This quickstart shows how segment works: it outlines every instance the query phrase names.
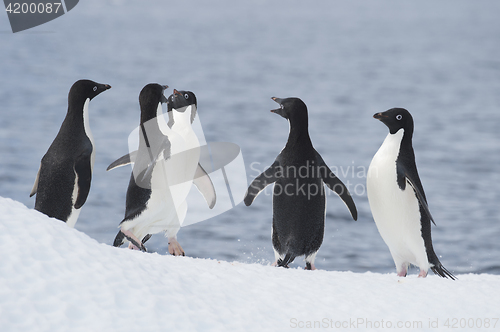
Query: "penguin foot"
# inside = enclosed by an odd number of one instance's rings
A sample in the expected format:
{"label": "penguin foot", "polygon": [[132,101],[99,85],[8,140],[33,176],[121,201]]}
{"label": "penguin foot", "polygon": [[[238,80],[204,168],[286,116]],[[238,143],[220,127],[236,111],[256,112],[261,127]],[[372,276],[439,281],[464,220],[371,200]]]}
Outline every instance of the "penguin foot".
{"label": "penguin foot", "polygon": [[406,277],[407,273],[407,269],[406,266],[403,266],[402,268],[397,274],[398,277]]}
{"label": "penguin foot", "polygon": [[425,278],[427,275],[427,271],[423,270],[420,270],[420,272],[418,276],[418,278]]}
{"label": "penguin foot", "polygon": [[308,270],[316,270],[316,268],[314,264],[312,263],[306,262],[306,267],[303,269]]}
{"label": "penguin foot", "polygon": [[185,253],[183,249],[179,243],[175,238],[169,238],[168,247],[169,253],[175,256],[185,256]]}

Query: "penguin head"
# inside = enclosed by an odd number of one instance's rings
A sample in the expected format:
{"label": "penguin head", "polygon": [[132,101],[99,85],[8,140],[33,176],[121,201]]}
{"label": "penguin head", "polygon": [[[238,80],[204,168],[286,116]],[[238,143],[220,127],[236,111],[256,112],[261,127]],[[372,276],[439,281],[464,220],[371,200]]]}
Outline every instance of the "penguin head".
{"label": "penguin head", "polygon": [[141,112],[141,122],[144,123],[156,117],[159,104],[167,102],[167,100],[163,93],[168,86],[154,83],[150,83],[143,87],[140,93],[139,97],[139,101]]}
{"label": "penguin head", "polygon": [[70,104],[75,103],[84,103],[87,99],[91,100],[102,92],[107,90],[111,88],[111,86],[107,84],[101,84],[90,80],[82,79],[84,80],[79,80],[73,84],[69,92],[68,99]]}
{"label": "penguin head", "polygon": [[393,108],[384,112],[374,114],[373,117],[381,121],[388,127],[391,134],[397,133],[400,129],[404,129],[406,133],[407,132],[412,133],[413,131],[413,119],[410,113],[406,109],[400,108]]}
{"label": "penguin head", "polygon": [[301,99],[292,97],[290,98],[283,99],[275,97],[272,97],[273,100],[281,106],[277,109],[270,110],[275,113],[290,121],[305,121],[307,124],[307,108],[305,104]]}
{"label": "penguin head", "polygon": [[[196,115],[197,105],[197,101],[196,97],[194,93],[190,91],[179,91],[174,89],[172,94],[168,97],[168,112],[172,112],[174,110],[177,112],[183,113],[187,110],[188,106],[191,106],[191,123],[193,122]],[[169,113],[169,117],[173,114]]]}

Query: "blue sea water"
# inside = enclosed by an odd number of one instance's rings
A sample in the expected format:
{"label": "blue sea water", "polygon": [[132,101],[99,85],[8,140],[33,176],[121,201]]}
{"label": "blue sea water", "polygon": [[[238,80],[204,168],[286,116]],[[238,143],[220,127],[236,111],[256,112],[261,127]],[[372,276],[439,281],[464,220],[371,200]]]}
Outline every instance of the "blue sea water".
{"label": "blue sea water", "polygon": [[[352,221],[343,203],[335,195],[328,195],[325,238],[316,260],[317,268],[329,270],[395,272],[392,259],[372,220],[365,190],[365,174],[371,159],[387,134],[387,128],[371,116],[393,107],[406,107],[415,119],[414,145],[419,172],[437,227],[433,227],[434,248],[444,265],[453,273],[483,272],[500,274],[500,171],[500,3],[498,1],[430,1],[408,2],[385,0],[374,2],[352,1],[256,1],[241,3],[227,0],[205,1],[89,1],[80,2],[70,13],[36,28],[12,35],[6,13],[0,15],[0,196],[11,197],[33,208],[35,198],[28,198],[40,161],[58,131],[67,110],[67,94],[71,85],[80,78],[89,78],[114,87],[92,101],[90,122],[96,145],[96,157],[91,192],[75,227],[102,243],[111,244],[123,215],[130,168],[105,172],[108,164],[128,151],[127,137],[139,122],[138,93],[145,84],[155,82],[195,92],[206,141],[234,142],[241,147],[249,182],[272,163],[286,142],[289,127],[285,120],[268,111],[277,105],[269,98],[298,96],[308,105],[310,134],[314,145],[329,165],[350,188],[359,211],[359,221]],[[189,256],[266,264],[274,260],[271,242],[271,197],[263,193],[250,208],[242,204],[215,218],[182,228],[177,237]],[[165,255],[168,242],[158,233],[148,243],[148,249]],[[299,257],[292,266],[304,266]]]}

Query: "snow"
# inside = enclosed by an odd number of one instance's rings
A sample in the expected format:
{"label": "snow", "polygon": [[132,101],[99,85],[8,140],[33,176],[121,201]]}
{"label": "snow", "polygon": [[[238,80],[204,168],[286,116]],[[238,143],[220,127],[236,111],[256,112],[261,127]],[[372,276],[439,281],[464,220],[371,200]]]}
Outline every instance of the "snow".
{"label": "snow", "polygon": [[83,233],[9,198],[0,198],[0,325],[3,331],[246,331],[326,330],[342,327],[353,330],[365,330],[404,327],[400,330],[438,330],[454,324],[461,330],[460,326],[499,328],[500,289],[496,283],[500,280],[500,276],[481,274],[457,275],[458,281],[447,280],[431,274],[423,280],[411,275],[406,278],[398,278],[395,274],[361,273],[277,268],[269,266],[145,253],[101,244]]}

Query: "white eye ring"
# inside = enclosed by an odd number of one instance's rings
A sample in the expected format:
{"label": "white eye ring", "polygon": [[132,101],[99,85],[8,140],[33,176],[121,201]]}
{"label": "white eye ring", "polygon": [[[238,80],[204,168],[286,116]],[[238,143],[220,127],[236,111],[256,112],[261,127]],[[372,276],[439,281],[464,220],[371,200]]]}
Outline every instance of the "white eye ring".
{"label": "white eye ring", "polygon": [[189,99],[189,95],[187,93],[184,95],[185,99]]}
{"label": "white eye ring", "polygon": [[94,86],[93,91],[95,92],[97,90],[97,86]]}
{"label": "white eye ring", "polygon": [[284,107],[281,103],[280,108],[283,109],[284,109]]}
{"label": "white eye ring", "polygon": [[400,114],[399,113],[396,117],[397,120],[401,120],[402,119],[402,115]]}

